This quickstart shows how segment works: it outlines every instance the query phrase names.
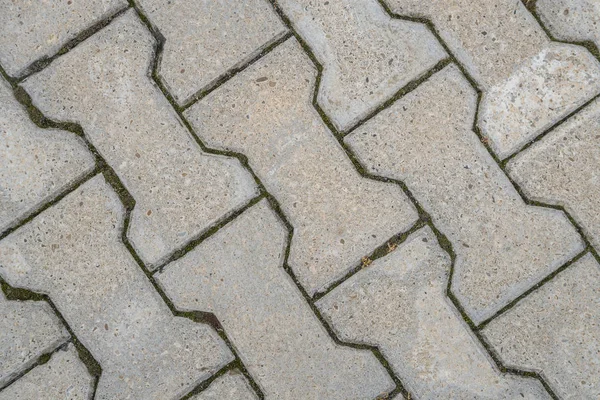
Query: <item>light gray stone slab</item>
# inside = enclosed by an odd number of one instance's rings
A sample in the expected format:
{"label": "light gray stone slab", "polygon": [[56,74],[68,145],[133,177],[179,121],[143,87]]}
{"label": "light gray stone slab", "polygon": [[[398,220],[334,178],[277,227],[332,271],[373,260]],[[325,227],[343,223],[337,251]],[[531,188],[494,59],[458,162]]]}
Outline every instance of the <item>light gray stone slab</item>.
{"label": "light gray stone slab", "polygon": [[51,352],[69,339],[69,334],[54,314],[50,306],[46,302],[23,301],[8,301],[3,294],[0,290],[0,388],[35,363],[41,355]]}
{"label": "light gray stone slab", "polygon": [[9,75],[16,76],[21,75],[32,62],[44,57],[49,57],[55,54],[69,41],[75,38],[78,34],[105,18],[113,14],[127,5],[127,0],[106,0],[86,1],[71,0],[67,1],[0,1],[0,63]]}
{"label": "light gray stone slab", "polygon": [[318,91],[318,101],[337,129],[346,131],[391,97],[404,86],[425,73],[447,55],[442,47],[424,24],[391,18],[376,0],[341,0],[333,1],[291,0],[276,1],[323,66],[323,74]]}
{"label": "light gray stone slab", "polygon": [[82,344],[89,350],[103,369],[95,399],[110,400],[118,398],[153,399],[178,399],[234,358],[212,328],[184,318],[175,317],[120,240],[123,225],[124,209],[116,194],[100,174],[89,181],[0,242],[0,274],[10,285],[48,294]]}
{"label": "light gray stone slab", "polygon": [[488,399],[492,400],[524,398],[533,400],[550,399],[540,382],[531,379],[500,373],[491,359],[447,297],[446,292],[450,269],[450,257],[440,248],[430,228],[424,228],[412,235],[394,251],[358,272],[317,302],[317,306],[343,340],[377,346],[396,372],[408,391],[418,399]]}
{"label": "light gray stone slab", "polygon": [[238,371],[232,371],[234,372],[229,372],[217,378],[210,386],[200,393],[190,398],[190,400],[257,400],[258,398],[243,375]]}
{"label": "light gray stone slab", "polygon": [[346,142],[368,169],[374,174],[403,181],[432,218],[434,223],[450,240],[457,258],[452,283],[452,290],[472,320],[477,324],[483,321],[583,250],[583,241],[563,213],[554,209],[527,206],[472,130],[476,104],[476,94],[456,66],[448,66],[410,93],[376,116],[346,138]]}
{"label": "light gray stone slab", "polygon": [[287,231],[266,200],[262,200],[180,259],[165,267],[164,272],[155,275],[177,308],[184,310],[205,310],[215,313],[244,364],[268,399],[344,399],[373,398],[392,391],[395,385],[384,368],[369,351],[343,347],[333,341],[305,300],[287,272],[282,268],[287,239]]}
{"label": "light gray stone slab", "polygon": [[279,19],[267,0],[249,0],[241,1],[219,0],[205,0],[178,2],[167,0],[138,0],[139,5],[152,23],[166,39],[159,67],[159,72],[170,92],[178,103],[184,103],[194,94],[212,83],[233,68],[237,67],[253,58],[263,49],[284,35],[288,30]]}
{"label": "light gray stone slab", "polygon": [[478,124],[482,132],[490,141],[490,145],[498,156],[503,159],[514,153],[530,140],[533,139],[600,92],[600,63],[583,47],[551,42],[534,18],[520,1],[502,0],[473,2],[466,0],[436,0],[432,1],[410,0],[388,0],[391,9],[401,15],[429,18],[450,50],[478,84],[483,93],[478,116]]}
{"label": "light gray stone slab", "polygon": [[523,299],[508,311],[492,321],[482,331],[501,359],[506,364],[532,370],[540,371],[559,398],[571,400],[600,398],[600,266],[592,255],[588,254],[560,273],[550,281]]}
{"label": "light gray stone slab", "polygon": [[596,100],[552,131],[544,138],[519,154],[507,164],[507,171],[524,192],[528,198],[550,204],[563,206],[581,226],[596,248],[600,248],[600,100]]}
{"label": "light gray stone slab", "polygon": [[92,170],[94,166],[94,159],[86,149],[84,142],[73,133],[51,129],[41,129],[32,123],[25,110],[14,97],[9,84],[0,77],[0,233],[14,224],[45,202],[50,200],[76,180]]}
{"label": "light gray stone slab", "polygon": [[36,367],[14,383],[0,392],[0,400],[38,400],[42,399],[55,400],[86,400],[91,398],[93,389],[93,379],[80,359],[74,346],[70,343],[66,349],[55,352],[47,363]]}
{"label": "light gray stone slab", "polygon": [[89,139],[117,174],[137,202],[127,234],[141,258],[152,268],[217,222],[247,203],[257,192],[253,179],[237,159],[203,152],[179,119],[175,111],[147,74],[153,57],[154,39],[133,11],[128,11],[100,32],[51,64],[48,68],[24,82],[24,86],[44,113],[51,118],[78,122]]}
{"label": "light gray stone slab", "polygon": [[212,147],[236,151],[246,155],[252,168],[268,190],[280,203],[282,209],[294,229],[289,264],[308,293],[312,294],[325,288],[360,263],[360,259],[397,233],[407,230],[417,218],[414,208],[398,186],[374,181],[361,177],[339,144],[323,122],[311,103],[316,77],[316,70],[297,42],[291,38],[186,111],[186,116],[200,137]]}
{"label": "light gray stone slab", "polygon": [[600,48],[600,3],[596,0],[537,0],[535,4],[535,9],[542,21],[544,25],[557,39],[575,42],[592,41],[596,46]]}

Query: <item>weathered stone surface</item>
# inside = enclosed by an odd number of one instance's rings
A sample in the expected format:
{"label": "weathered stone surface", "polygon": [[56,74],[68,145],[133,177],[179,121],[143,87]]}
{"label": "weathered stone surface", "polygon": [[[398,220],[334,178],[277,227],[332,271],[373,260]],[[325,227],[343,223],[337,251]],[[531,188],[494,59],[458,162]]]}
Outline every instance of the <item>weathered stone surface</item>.
{"label": "weathered stone surface", "polygon": [[140,0],[139,4],[152,23],[166,39],[160,63],[159,71],[171,93],[178,102],[182,103],[194,94],[212,83],[229,70],[242,64],[256,55],[264,48],[283,36],[287,30],[266,0],[229,1],[225,0],[206,0],[183,2],[175,2],[168,0]]}
{"label": "weathered stone surface", "polygon": [[258,398],[243,375],[238,371],[232,371],[234,372],[229,372],[218,378],[206,389],[200,393],[192,397],[191,400],[254,400]]}
{"label": "weathered stone surface", "polygon": [[600,247],[600,100],[596,100],[578,113],[563,123],[541,140],[518,155],[508,163],[507,170],[529,199],[562,206],[576,219],[592,242],[594,246]]}
{"label": "weathered stone surface", "polygon": [[0,290],[0,388],[5,385],[16,376],[31,366],[41,355],[51,352],[69,339],[69,334],[54,314],[50,306],[46,302],[23,301],[8,301]]}
{"label": "weathered stone surface", "polygon": [[124,210],[118,198],[102,176],[96,176],[0,242],[0,274],[10,285],[48,294],[78,338],[103,368],[96,395],[96,399],[109,400],[120,398],[153,399],[177,399],[232,359],[228,349],[211,328],[173,315],[120,240]]}
{"label": "weathered stone surface", "polygon": [[283,211],[294,229],[289,263],[303,286],[311,295],[325,288],[359,263],[361,258],[382,244],[393,235],[408,229],[416,219],[416,212],[398,186],[374,181],[361,177],[311,104],[316,74],[316,70],[295,40],[290,39],[185,112],[198,134],[209,146],[240,152],[247,156],[251,167],[269,191],[280,203]]}
{"label": "weathered stone surface", "polygon": [[0,233],[23,218],[41,204],[48,201],[76,180],[92,170],[94,166],[94,159],[87,151],[84,142],[71,132],[39,128],[31,122],[26,111],[16,100],[8,83],[0,77]]}
{"label": "weathered stone surface", "polygon": [[91,398],[93,387],[93,379],[89,374],[85,366],[81,361],[74,346],[70,343],[66,349],[55,352],[47,363],[36,367],[30,371],[23,377],[0,392],[0,400],[36,400],[45,399],[86,400]]}
{"label": "weathered stone surface", "polygon": [[488,399],[492,400],[524,398],[535,400],[550,398],[539,382],[511,375],[504,375],[499,372],[484,349],[474,336],[446,295],[450,269],[450,258],[438,245],[435,237],[429,228],[424,228],[409,237],[399,248],[360,271],[317,302],[318,307],[342,340],[373,345],[380,349],[410,393],[419,399]]}
{"label": "weathered stone surface", "polygon": [[132,10],[128,11],[103,30],[53,63],[50,67],[28,79],[24,85],[42,111],[52,118],[79,122],[89,139],[115,171],[136,201],[128,236],[142,259],[153,268],[172,253],[203,232],[219,220],[245,204],[257,193],[253,179],[235,158],[206,154],[200,149],[160,91],[147,75],[153,54],[153,38]]}
{"label": "weathered stone surface", "polygon": [[287,235],[286,229],[266,201],[262,200],[182,258],[167,266],[164,272],[157,274],[157,279],[177,307],[184,310],[206,310],[214,313],[221,323],[249,372],[260,386],[268,399],[341,399],[372,398],[391,391],[395,385],[371,352],[338,346],[329,336],[283,267]]}
{"label": "weathered stone surface", "polygon": [[318,102],[339,130],[347,130],[391,97],[406,84],[424,74],[447,54],[424,24],[403,20],[392,19],[376,0],[344,0],[320,2],[309,0],[278,0],[279,4],[297,31],[307,43],[323,67],[323,76],[318,89]]}
{"label": "weathered stone surface", "polygon": [[90,2],[73,0],[75,1],[1,1],[0,6],[0,63],[10,76],[17,76],[22,74],[29,65],[40,58],[52,56],[60,50],[68,41],[73,39],[81,32],[127,5],[127,0],[100,0]]}
{"label": "weathered stone surface", "polygon": [[536,11],[545,26],[557,39],[576,42],[587,41],[592,41],[598,47],[600,47],[600,3],[596,0],[537,0],[535,4]]}
{"label": "weathered stone surface", "polygon": [[591,54],[581,47],[551,42],[521,1],[503,0],[474,2],[465,0],[436,0],[432,1],[410,0],[387,0],[394,12],[402,15],[424,17],[430,19],[449,48],[479,85],[483,92],[478,118],[479,126],[497,155],[501,158],[507,157],[591,98],[600,91],[600,65]]}
{"label": "weathered stone surface", "polygon": [[504,363],[532,370],[541,370],[542,374],[559,397],[563,399],[600,399],[600,266],[592,255],[588,254],[560,273],[550,281],[515,305],[484,328],[483,333],[495,349],[499,357]]}
{"label": "weathered stone surface", "polygon": [[457,256],[452,289],[469,315],[477,325],[581,251],[584,247],[581,239],[564,214],[557,210],[526,205],[472,130],[477,95],[455,66],[450,66],[432,76],[429,80],[348,136],[345,140],[366,167],[375,174],[404,181],[420,203],[432,216],[434,223],[449,239]]}

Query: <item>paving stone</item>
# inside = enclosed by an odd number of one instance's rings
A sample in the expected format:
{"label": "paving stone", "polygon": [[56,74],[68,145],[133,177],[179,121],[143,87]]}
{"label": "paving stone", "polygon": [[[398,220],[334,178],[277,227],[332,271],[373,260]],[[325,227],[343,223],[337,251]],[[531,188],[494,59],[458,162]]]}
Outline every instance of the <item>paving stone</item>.
{"label": "paving stone", "polygon": [[77,189],[0,242],[0,275],[12,286],[48,294],[75,334],[103,369],[96,394],[96,399],[134,398],[139,399],[174,399],[179,398],[231,360],[232,356],[215,331],[205,325],[174,316],[120,240],[123,225],[124,209],[116,194],[101,176],[97,176]]}
{"label": "paving stone", "polygon": [[440,248],[430,228],[424,228],[409,237],[399,248],[360,271],[317,302],[317,306],[342,340],[373,345],[379,348],[410,393],[418,399],[514,399],[518,398],[537,399],[551,399],[539,381],[500,373],[446,295],[450,269],[450,260],[447,254]]}
{"label": "paving stone", "polygon": [[115,171],[136,201],[128,236],[141,258],[153,269],[171,254],[246,203],[258,193],[252,177],[235,158],[204,153],[195,142],[171,106],[148,76],[148,71],[153,56],[154,40],[133,11],[128,11],[100,32],[26,81],[24,86],[36,103],[48,117],[60,120],[76,121],[81,124],[88,138]]}
{"label": "paving stone", "polygon": [[447,55],[433,35],[424,24],[403,20],[392,19],[384,10],[377,0],[349,0],[318,2],[310,0],[278,0],[279,5],[323,66],[323,74],[317,100],[339,131],[349,129],[392,96],[405,85],[421,76]]}
{"label": "paving stone", "polygon": [[0,290],[0,388],[5,385],[36,362],[38,358],[44,354],[51,352],[69,339],[69,334],[54,314],[50,306],[46,302],[26,301],[8,301]]}
{"label": "paving stone", "polygon": [[504,363],[532,370],[540,371],[557,395],[563,399],[600,399],[600,266],[592,255],[588,254],[581,259],[561,272],[557,276],[490,323],[482,331]]}
{"label": "paving stone", "polygon": [[16,100],[8,83],[0,77],[0,233],[16,223],[42,204],[50,200],[75,181],[91,171],[94,166],[94,160],[82,140],[72,133],[53,129],[42,129],[33,124],[29,118],[26,111]]}
{"label": "paving stone", "polygon": [[33,400],[48,399],[83,400],[91,398],[93,391],[93,379],[89,374],[85,366],[81,361],[74,346],[70,343],[66,349],[55,352],[47,363],[36,367],[30,371],[22,378],[0,392],[0,400]]}
{"label": "paving stone", "polygon": [[160,63],[159,71],[171,93],[178,102],[182,103],[232,69],[250,60],[263,49],[283,36],[287,30],[267,1],[263,0],[230,1],[222,0],[207,0],[184,2],[175,2],[168,0],[139,0],[139,4],[153,25],[157,27],[166,40]]}
{"label": "paving stone", "polygon": [[25,72],[28,66],[35,61],[41,58],[53,56],[69,41],[76,38],[78,34],[127,5],[127,0],[98,0],[90,2],[73,0],[74,1],[1,1],[0,6],[0,62],[8,74],[12,76],[18,76]]}
{"label": "paving stone", "polygon": [[434,223],[450,240],[457,257],[451,289],[474,322],[480,323],[583,250],[582,240],[562,212],[552,209],[527,206],[472,130],[476,104],[476,93],[455,66],[448,66],[347,137],[346,141],[365,166],[374,174],[404,181],[421,205],[431,214]]}
{"label": "paving stone", "polygon": [[218,378],[206,389],[200,393],[190,398],[190,400],[245,400],[258,399],[258,398],[243,375],[238,370],[233,372],[229,372]]}
{"label": "paving stone", "polygon": [[315,82],[316,70],[295,39],[290,39],[250,67],[186,111],[186,116],[200,137],[212,147],[240,152],[247,156],[251,167],[271,194],[279,201],[284,214],[294,228],[289,263],[303,286],[311,295],[325,288],[360,263],[360,259],[397,233],[407,230],[416,219],[416,212],[398,186],[373,181],[360,176],[332,134],[326,127],[311,103]]}
{"label": "paving stone", "polygon": [[556,39],[575,42],[591,41],[598,47],[600,47],[600,3],[596,0],[537,0],[535,9],[544,25]]}
{"label": "paving stone", "polygon": [[186,255],[165,268],[164,273],[157,273],[157,279],[177,308],[184,310],[206,310],[214,313],[221,323],[249,372],[260,386],[267,398],[282,399],[346,399],[373,398],[393,390],[394,384],[383,367],[369,351],[338,346],[329,336],[283,267],[283,260],[288,236],[285,227],[268,205],[267,200],[262,200]]}
{"label": "paving stone", "polygon": [[552,131],[544,138],[519,154],[507,164],[507,170],[529,199],[551,204],[563,206],[578,222],[594,246],[600,247],[600,100],[596,100]]}
{"label": "paving stone", "polygon": [[590,99],[600,91],[600,65],[594,57],[582,47],[551,42],[534,18],[520,1],[502,0],[475,2],[464,0],[437,0],[431,1],[409,0],[386,0],[392,10],[400,15],[424,17],[432,21],[441,38],[477,83],[483,92],[478,117],[478,124],[482,132],[490,141],[490,145],[501,159],[506,158]]}

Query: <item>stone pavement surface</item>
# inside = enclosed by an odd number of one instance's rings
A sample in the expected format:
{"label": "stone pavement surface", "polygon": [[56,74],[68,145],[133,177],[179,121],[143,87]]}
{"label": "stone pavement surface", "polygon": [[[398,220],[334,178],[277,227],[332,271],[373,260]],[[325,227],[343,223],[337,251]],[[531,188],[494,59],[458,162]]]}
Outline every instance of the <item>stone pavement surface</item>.
{"label": "stone pavement surface", "polygon": [[129,399],[149,400],[268,399],[600,399],[600,2],[596,0],[254,0],[242,1],[104,0],[0,1],[0,400]]}

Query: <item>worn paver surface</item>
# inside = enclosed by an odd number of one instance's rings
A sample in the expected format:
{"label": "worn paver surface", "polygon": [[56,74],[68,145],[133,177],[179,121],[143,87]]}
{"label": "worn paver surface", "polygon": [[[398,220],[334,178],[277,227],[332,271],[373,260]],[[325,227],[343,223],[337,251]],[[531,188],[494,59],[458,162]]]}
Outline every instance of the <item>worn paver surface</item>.
{"label": "worn paver surface", "polygon": [[244,0],[140,0],[44,1],[0,0],[0,400],[368,399],[493,400],[600,400],[600,0]]}

